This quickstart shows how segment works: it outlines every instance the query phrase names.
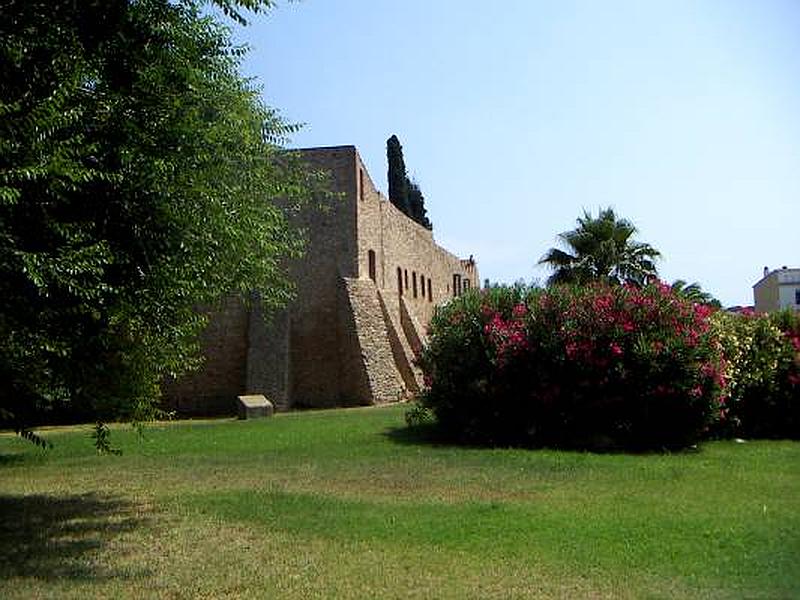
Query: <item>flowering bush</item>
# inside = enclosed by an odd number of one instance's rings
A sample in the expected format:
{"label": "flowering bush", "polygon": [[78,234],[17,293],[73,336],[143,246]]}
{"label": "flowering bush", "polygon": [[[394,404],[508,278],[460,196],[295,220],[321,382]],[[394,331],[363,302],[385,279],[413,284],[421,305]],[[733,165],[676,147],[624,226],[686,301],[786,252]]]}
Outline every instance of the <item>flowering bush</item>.
{"label": "flowering bush", "polygon": [[769,315],[757,315],[753,313],[738,315],[719,313],[713,317],[713,328],[722,346],[726,361],[725,375],[729,382],[722,419],[718,431],[722,435],[748,437],[781,437],[800,438],[800,315],[790,311]]}
{"label": "flowering bush", "polygon": [[643,288],[597,285],[582,287],[560,286],[545,290],[522,288],[497,288],[464,296],[437,310],[431,324],[430,341],[421,359],[426,385],[420,398],[444,430],[472,443],[645,448],[679,447],[694,442],[720,414],[719,397],[725,383],[725,367],[711,329],[709,307],[693,304],[675,295],[668,286],[660,284]]}

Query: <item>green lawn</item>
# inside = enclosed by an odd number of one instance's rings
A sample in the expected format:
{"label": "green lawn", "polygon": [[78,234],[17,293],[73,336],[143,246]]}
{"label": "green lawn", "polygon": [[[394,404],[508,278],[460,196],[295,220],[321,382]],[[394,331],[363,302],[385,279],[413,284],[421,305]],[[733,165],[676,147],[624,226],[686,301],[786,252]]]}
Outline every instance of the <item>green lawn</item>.
{"label": "green lawn", "polygon": [[699,451],[668,455],[622,455],[548,451],[468,449],[427,444],[409,437],[402,429],[404,407],[285,414],[266,421],[185,422],[148,427],[143,440],[127,427],[113,430],[113,441],[123,448],[123,456],[99,456],[94,452],[87,427],[43,431],[56,447],[46,453],[9,434],[0,436],[0,598],[54,597],[473,598],[787,598],[800,597],[800,442],[707,443]]}

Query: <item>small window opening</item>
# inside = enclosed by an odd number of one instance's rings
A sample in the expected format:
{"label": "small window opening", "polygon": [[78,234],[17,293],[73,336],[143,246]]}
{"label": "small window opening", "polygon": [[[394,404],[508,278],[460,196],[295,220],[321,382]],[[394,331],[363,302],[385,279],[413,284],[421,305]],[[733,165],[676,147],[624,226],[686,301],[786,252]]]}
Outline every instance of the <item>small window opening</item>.
{"label": "small window opening", "polygon": [[403,284],[402,269],[399,267],[397,267],[397,279],[398,293],[401,297],[403,294]]}
{"label": "small window opening", "polygon": [[407,269],[405,270],[404,271],[404,286],[407,291],[409,287],[409,282]]}
{"label": "small window opening", "polygon": [[417,273],[412,271],[412,294],[414,298],[417,298],[418,294],[417,283]]}
{"label": "small window opening", "polygon": [[429,277],[427,281],[428,301],[432,303],[432,285],[431,280]]}
{"label": "small window opening", "polygon": [[376,281],[376,256],[374,250],[368,250],[368,272],[370,280]]}

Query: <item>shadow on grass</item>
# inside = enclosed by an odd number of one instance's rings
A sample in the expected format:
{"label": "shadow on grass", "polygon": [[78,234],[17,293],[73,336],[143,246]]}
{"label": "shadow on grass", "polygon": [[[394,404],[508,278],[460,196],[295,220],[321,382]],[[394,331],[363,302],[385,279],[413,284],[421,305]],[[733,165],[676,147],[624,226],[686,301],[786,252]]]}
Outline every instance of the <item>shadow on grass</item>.
{"label": "shadow on grass", "polygon": [[7,466],[12,466],[20,464],[26,461],[27,457],[22,453],[0,453],[0,467]]}
{"label": "shadow on grass", "polygon": [[457,441],[444,435],[434,424],[428,424],[424,425],[406,426],[390,427],[383,431],[382,435],[393,442],[406,445],[450,446],[465,446],[462,444],[458,444]]}
{"label": "shadow on grass", "polygon": [[580,454],[647,456],[659,456],[675,454],[694,454],[702,451],[701,445],[695,444],[673,448],[631,448],[622,446],[605,437],[588,438],[574,441],[570,443],[533,445],[517,444],[501,444],[466,442],[457,439],[444,433],[434,423],[421,425],[393,427],[386,430],[382,433],[386,438],[396,443],[406,445],[419,445],[443,448],[447,447],[471,449],[497,449],[548,450]]}
{"label": "shadow on grass", "polygon": [[132,504],[112,497],[91,493],[78,495],[33,495],[29,496],[0,494],[0,581],[17,577],[27,577],[46,580],[65,579],[101,580],[132,575],[119,573],[101,566],[96,555],[116,537],[141,525],[144,520]]}

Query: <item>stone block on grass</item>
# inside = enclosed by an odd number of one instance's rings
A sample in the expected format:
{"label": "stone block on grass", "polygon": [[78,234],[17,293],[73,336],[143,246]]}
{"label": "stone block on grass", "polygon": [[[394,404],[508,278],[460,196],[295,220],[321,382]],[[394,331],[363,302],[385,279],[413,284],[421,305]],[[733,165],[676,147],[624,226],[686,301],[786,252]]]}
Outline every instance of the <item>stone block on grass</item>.
{"label": "stone block on grass", "polygon": [[263,418],[272,416],[274,412],[274,406],[264,395],[243,395],[237,397],[237,411],[239,419],[248,419]]}

